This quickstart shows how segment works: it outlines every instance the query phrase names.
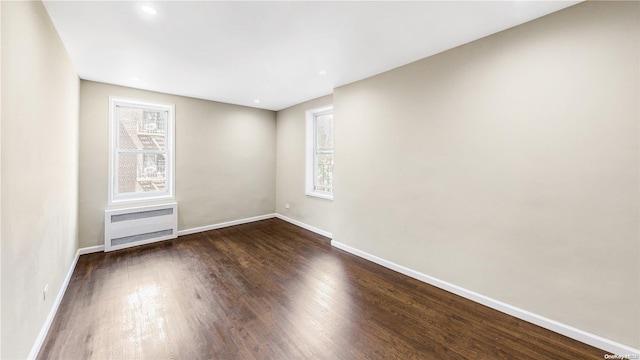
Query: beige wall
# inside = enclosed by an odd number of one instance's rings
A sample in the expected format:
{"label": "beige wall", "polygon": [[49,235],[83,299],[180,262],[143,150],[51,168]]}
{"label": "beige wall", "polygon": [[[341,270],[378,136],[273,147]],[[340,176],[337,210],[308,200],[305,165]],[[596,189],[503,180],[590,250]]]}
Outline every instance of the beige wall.
{"label": "beige wall", "polygon": [[557,321],[640,349],[640,273],[639,200],[640,4],[636,2],[586,2],[529,23],[336,90],[334,94],[336,178],[334,239],[363,251]]}
{"label": "beige wall", "polygon": [[79,199],[80,247],[84,247],[104,244],[104,212],[108,204],[108,162],[109,96],[116,96],[175,104],[176,130],[175,162],[176,166],[175,193],[179,208],[179,226],[180,230],[273,213],[275,201],[275,163],[276,117],[275,112],[203,100],[134,89],[83,80],[81,84],[80,109],[80,192]]}
{"label": "beige wall", "polygon": [[[1,141],[2,113],[1,109],[2,99],[2,73],[1,68],[2,60],[1,62],[2,46],[1,36],[2,30],[2,7],[0,3],[0,160],[1,158]],[[1,186],[2,175],[1,168],[1,160],[0,163],[0,281],[2,277],[2,218],[1,193],[2,195]],[[1,327],[2,321],[1,312],[2,306],[2,287],[0,282],[0,359],[2,355],[2,325]]]}
{"label": "beige wall", "polygon": [[[332,103],[332,96],[325,96],[277,112],[277,161],[276,176],[277,180],[276,201],[276,209],[278,213],[328,232],[333,232],[333,201],[305,195],[305,111]],[[290,205],[289,209],[284,208],[286,203]]]}
{"label": "beige wall", "polygon": [[[51,308],[75,255],[77,247],[78,139],[78,120],[79,79],[65,50],[41,2],[3,2],[2,6],[2,118],[1,151],[2,273],[2,325],[2,359],[20,359],[28,356]],[[47,299],[43,301],[43,290],[47,283],[49,287]]]}

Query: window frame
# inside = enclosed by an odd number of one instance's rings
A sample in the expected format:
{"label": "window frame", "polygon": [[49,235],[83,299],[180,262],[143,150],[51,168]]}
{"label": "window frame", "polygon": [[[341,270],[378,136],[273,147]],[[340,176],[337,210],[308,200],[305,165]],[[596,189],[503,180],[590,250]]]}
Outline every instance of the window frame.
{"label": "window frame", "polygon": [[[329,200],[333,200],[333,187],[331,193],[323,192],[315,190],[317,177],[316,172],[317,167],[316,140],[317,138],[316,133],[317,129],[315,121],[316,117],[329,114],[333,114],[333,105],[331,104],[308,110],[305,113],[306,150],[305,163],[305,193],[307,196],[311,196]],[[333,153],[333,146],[332,148],[332,155]]]}
{"label": "window frame", "polygon": [[[174,200],[175,166],[174,162],[175,144],[175,105],[166,103],[148,101],[114,96],[109,96],[109,194],[108,205],[126,203],[143,202],[157,200]],[[165,136],[165,152],[141,151],[126,151],[129,152],[147,154],[151,153],[158,154],[165,154],[165,190],[160,190],[144,192],[124,193],[122,194],[118,193],[118,163],[119,165],[118,156],[121,152],[119,146],[119,142],[118,119],[116,110],[118,106],[124,106],[153,111],[167,111],[167,120]]]}

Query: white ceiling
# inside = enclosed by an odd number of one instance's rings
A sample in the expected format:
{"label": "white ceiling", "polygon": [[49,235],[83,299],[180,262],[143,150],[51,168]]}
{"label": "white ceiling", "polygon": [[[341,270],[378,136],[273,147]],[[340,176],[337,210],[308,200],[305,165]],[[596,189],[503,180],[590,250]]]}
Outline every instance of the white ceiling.
{"label": "white ceiling", "polygon": [[[492,1],[360,2],[197,2],[163,1],[152,2],[88,1],[69,2],[45,1],[45,6],[70,55],[79,76],[83,79],[272,110],[279,110],[319,96],[330,94],[333,88],[377,74],[520,24],[572,5],[580,1]],[[156,15],[147,14],[141,9],[144,4],[157,10]]]}

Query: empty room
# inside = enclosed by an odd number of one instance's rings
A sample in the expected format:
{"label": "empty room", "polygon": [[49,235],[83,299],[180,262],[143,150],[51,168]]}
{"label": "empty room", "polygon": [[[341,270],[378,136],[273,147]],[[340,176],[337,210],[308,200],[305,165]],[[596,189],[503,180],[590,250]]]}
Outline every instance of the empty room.
{"label": "empty room", "polygon": [[162,1],[0,1],[0,359],[640,359],[640,2],[632,1]]}

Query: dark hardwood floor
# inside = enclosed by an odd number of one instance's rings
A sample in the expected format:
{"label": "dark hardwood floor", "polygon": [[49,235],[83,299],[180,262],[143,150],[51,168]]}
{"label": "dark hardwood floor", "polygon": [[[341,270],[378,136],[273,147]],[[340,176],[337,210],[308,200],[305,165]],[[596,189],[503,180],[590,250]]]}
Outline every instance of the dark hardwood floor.
{"label": "dark hardwood floor", "polygon": [[517,319],[410,278],[331,247],[328,239],[277,219],[263,221],[181,237],[175,240],[108,253],[99,253],[81,256],[55,319],[39,355],[38,359],[603,359],[605,352]]}

